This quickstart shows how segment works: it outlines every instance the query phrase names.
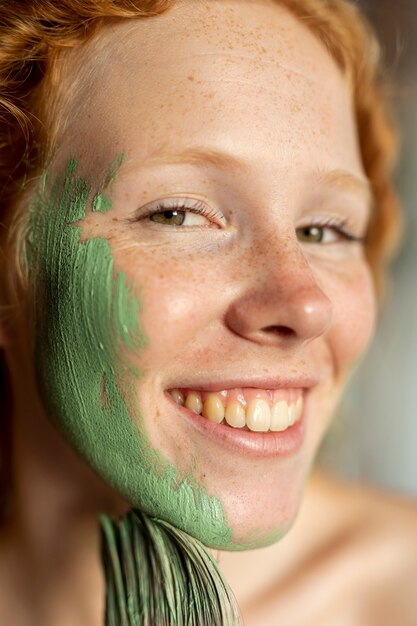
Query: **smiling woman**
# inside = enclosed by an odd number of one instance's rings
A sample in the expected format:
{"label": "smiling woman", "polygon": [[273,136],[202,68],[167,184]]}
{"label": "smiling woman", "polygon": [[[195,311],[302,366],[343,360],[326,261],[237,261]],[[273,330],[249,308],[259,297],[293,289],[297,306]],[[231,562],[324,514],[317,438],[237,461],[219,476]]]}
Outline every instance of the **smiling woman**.
{"label": "smiling woman", "polygon": [[[355,8],[347,2],[251,0],[152,2],[63,1],[58,4],[26,0],[12,9],[0,5],[4,33],[0,50],[2,125],[2,316],[1,336],[14,404],[1,420],[12,429],[3,446],[12,452],[0,541],[0,623],[10,624],[149,625],[240,624],[230,582],[247,625],[277,624],[294,592],[281,593],[282,580],[301,579],[285,623],[307,624],[299,609],[313,555],[318,557],[317,575],[324,585],[341,568],[346,572],[323,605],[305,604],[311,625],[350,616],[383,626],[373,597],[350,596],[335,612],[333,607],[353,583],[344,555],[348,545],[354,555],[385,501],[315,478],[306,485],[314,458],[352,369],[366,349],[374,328],[377,292],[398,231],[398,209],[390,176],[395,140],[378,81],[376,45]],[[412,505],[397,505],[385,504],[403,530],[417,517]],[[308,515],[301,513],[289,537],[297,537],[297,546],[279,541],[293,525],[305,491]],[[209,551],[218,550],[223,575]],[[335,569],[325,564],[331,552]]]}

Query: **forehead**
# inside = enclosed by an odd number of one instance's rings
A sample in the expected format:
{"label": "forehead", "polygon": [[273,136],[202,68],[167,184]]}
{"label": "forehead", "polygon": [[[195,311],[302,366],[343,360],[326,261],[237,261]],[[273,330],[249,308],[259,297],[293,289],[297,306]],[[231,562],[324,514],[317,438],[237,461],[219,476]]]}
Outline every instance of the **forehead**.
{"label": "forehead", "polygon": [[360,169],[356,134],[348,85],[335,62],[315,35],[278,3],[271,0],[212,0],[208,2],[181,0],[163,15],[142,19],[131,19],[107,25],[96,38],[69,57],[68,74],[74,80],[68,118],[73,130],[63,141],[63,159],[75,152],[82,154],[94,149],[97,161],[101,152],[106,163],[109,154],[120,148],[141,159],[156,155],[168,143],[195,146],[202,145],[237,153],[255,163],[266,165],[285,152],[291,156],[293,166],[301,167],[320,156],[324,165]]}

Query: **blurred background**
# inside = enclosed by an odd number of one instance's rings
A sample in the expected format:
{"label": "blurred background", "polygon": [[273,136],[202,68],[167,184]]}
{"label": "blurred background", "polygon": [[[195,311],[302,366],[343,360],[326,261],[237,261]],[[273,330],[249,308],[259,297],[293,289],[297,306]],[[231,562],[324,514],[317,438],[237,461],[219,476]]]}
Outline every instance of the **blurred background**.
{"label": "blurred background", "polygon": [[390,293],[381,313],[379,327],[369,353],[354,378],[321,453],[321,463],[342,476],[394,490],[417,497],[417,206],[417,0],[362,0],[357,3],[364,9],[378,34],[382,45],[384,59],[394,86],[391,97],[391,104],[402,138],[402,154],[397,173],[397,184],[404,205],[406,226],[402,248],[393,266]]}

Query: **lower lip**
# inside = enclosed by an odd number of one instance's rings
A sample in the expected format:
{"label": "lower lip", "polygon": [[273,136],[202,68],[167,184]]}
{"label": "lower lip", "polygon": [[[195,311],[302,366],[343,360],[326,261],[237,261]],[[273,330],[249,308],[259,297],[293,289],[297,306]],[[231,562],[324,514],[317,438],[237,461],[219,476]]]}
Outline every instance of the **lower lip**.
{"label": "lower lip", "polygon": [[167,392],[168,399],[177,409],[182,417],[196,430],[203,435],[205,441],[210,441],[217,445],[227,449],[231,452],[257,459],[284,457],[294,455],[301,449],[305,436],[305,403],[301,418],[292,426],[284,431],[260,433],[238,429],[222,424],[216,424],[176,403]]}

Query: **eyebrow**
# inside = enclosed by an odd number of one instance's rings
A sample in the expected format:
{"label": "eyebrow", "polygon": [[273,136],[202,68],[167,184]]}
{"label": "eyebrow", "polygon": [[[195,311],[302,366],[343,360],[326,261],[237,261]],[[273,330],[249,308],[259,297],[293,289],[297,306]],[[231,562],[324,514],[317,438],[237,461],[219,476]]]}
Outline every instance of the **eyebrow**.
{"label": "eyebrow", "polygon": [[219,168],[226,168],[238,170],[246,173],[247,166],[237,157],[232,154],[225,151],[196,146],[191,148],[186,148],[180,151],[172,151],[167,149],[162,151],[156,152],[146,159],[147,163],[154,164],[175,164],[180,163],[197,164],[209,164]]}
{"label": "eyebrow", "polygon": [[[248,168],[247,164],[236,156],[226,151],[204,147],[196,146],[178,151],[171,149],[167,149],[153,152],[146,160],[146,165],[165,164],[178,164],[182,163],[200,165],[211,165],[220,169],[224,168],[239,171],[243,174],[247,174]],[[374,204],[374,196],[371,184],[367,178],[358,176],[346,170],[340,169],[336,169],[325,173],[321,170],[316,170],[315,175],[317,177],[319,184],[353,192],[364,196],[371,209]]]}
{"label": "eyebrow", "polygon": [[374,195],[371,183],[367,178],[358,176],[346,170],[337,169],[325,173],[320,172],[318,176],[318,181],[321,185],[337,188],[342,190],[351,191],[357,194],[364,196],[371,209],[374,205]]}

